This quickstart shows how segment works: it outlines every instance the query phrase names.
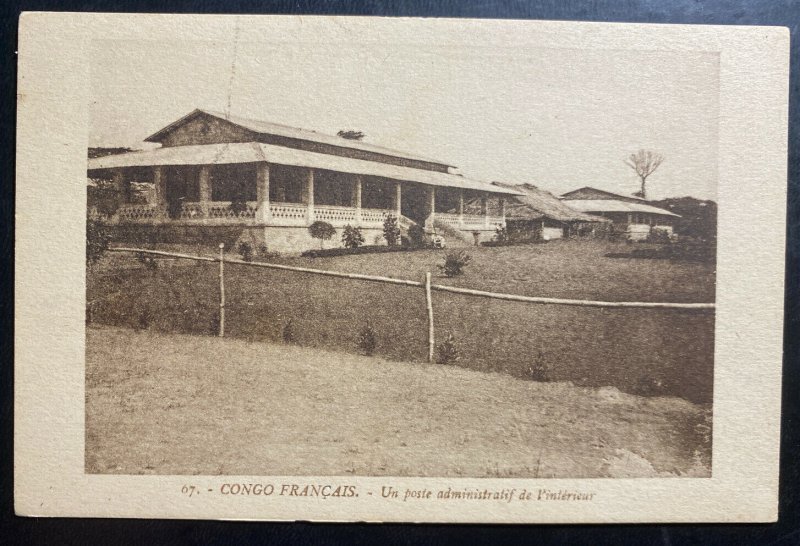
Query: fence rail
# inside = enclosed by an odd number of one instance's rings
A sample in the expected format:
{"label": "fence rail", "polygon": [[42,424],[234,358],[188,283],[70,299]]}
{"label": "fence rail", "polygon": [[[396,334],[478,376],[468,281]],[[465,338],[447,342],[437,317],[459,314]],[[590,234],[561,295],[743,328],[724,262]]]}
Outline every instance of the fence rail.
{"label": "fence rail", "polygon": [[[222,268],[224,263],[311,274],[365,281],[424,288],[426,293],[426,309],[429,328],[428,359],[432,361],[434,341],[433,337],[432,306],[429,292],[434,291],[509,301],[537,304],[611,308],[668,309],[691,311],[706,311],[715,309],[715,303],[687,303],[585,300],[527,296],[470,289],[430,283],[430,273],[426,273],[425,280],[419,281],[380,276],[350,273],[262,262],[255,262],[225,258],[223,252],[225,247],[221,244],[219,257],[210,257],[146,249],[122,247],[114,247],[107,249],[112,252],[144,254],[199,261],[220,262],[220,303],[221,313],[224,313],[224,285]],[[224,322],[221,321],[219,335],[224,336]]]}

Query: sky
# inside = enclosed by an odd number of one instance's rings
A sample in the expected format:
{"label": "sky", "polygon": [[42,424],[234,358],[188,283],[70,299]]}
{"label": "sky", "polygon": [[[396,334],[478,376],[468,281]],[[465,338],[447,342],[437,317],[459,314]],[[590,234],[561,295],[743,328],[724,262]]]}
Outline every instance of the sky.
{"label": "sky", "polygon": [[534,48],[432,47],[382,44],[329,46],[311,43],[100,41],[93,42],[89,146],[149,147],[144,138],[198,107],[334,134],[343,128],[363,131],[367,142],[442,160],[459,168],[460,173],[480,180],[531,183],[557,194],[588,185],[628,195],[640,189],[637,176],[623,161],[641,147],[664,155],[663,165],[647,180],[648,199],[690,195],[708,200],[716,198],[719,107],[719,57],[712,53]]}

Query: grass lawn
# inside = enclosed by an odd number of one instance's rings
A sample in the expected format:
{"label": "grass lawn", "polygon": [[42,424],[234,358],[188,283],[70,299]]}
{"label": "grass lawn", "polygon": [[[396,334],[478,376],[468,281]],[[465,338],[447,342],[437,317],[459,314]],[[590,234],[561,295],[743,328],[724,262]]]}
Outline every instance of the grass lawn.
{"label": "grass lawn", "polygon": [[631,396],[612,388],[593,388],[519,380],[504,374],[482,373],[451,366],[406,363],[295,346],[97,326],[87,327],[86,384],[86,471],[90,473],[143,474],[339,475],[473,477],[615,477],[710,476],[710,408],[676,398]]}
{"label": "grass lawn", "polygon": [[[613,386],[627,392],[679,396],[695,402],[708,403],[712,398],[714,313],[670,310],[602,309],[514,303],[434,292],[435,324],[439,341],[451,332],[456,340],[459,366],[527,378],[535,368],[545,369],[551,380],[568,380],[584,386]],[[434,273],[436,283],[524,295],[629,301],[714,302],[715,274],[714,265],[663,260],[606,258],[605,253],[629,251],[627,244],[596,241],[560,241],[547,244],[470,249],[473,259],[461,277],[450,279],[438,276],[437,264],[442,262],[443,251],[435,250],[323,258],[282,258],[276,261],[316,268],[417,279],[427,271]],[[230,265],[226,269],[226,335],[253,341],[281,341],[289,330],[296,344],[356,354],[358,334],[367,323],[377,332],[377,354],[393,361],[423,361],[427,352],[424,293],[419,289]],[[208,334],[214,331],[218,302],[217,264],[159,259],[157,269],[150,271],[130,255],[112,254],[89,270],[87,301],[91,302],[93,322],[178,333]]]}

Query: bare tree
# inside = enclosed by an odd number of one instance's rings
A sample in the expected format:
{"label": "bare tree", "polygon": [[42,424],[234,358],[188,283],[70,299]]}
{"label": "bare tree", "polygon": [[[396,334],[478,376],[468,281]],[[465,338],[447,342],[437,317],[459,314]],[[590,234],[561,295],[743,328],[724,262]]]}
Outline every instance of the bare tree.
{"label": "bare tree", "polygon": [[631,154],[627,160],[623,162],[635,171],[641,182],[641,189],[638,194],[641,198],[646,199],[646,180],[660,165],[664,159],[662,155],[656,152],[640,149],[637,153]]}

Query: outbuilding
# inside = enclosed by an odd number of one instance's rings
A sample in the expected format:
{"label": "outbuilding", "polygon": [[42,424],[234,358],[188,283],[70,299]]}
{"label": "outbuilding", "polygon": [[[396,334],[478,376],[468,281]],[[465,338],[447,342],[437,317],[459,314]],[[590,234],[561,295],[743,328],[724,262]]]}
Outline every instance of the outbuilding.
{"label": "outbuilding", "polygon": [[671,237],[673,233],[673,221],[680,216],[670,211],[650,205],[646,200],[639,197],[623,195],[591,187],[584,187],[579,189],[563,194],[560,199],[571,208],[585,213],[602,217],[612,221],[615,232],[624,234],[627,239],[633,241],[641,241],[647,239],[652,230],[661,230]]}
{"label": "outbuilding", "polygon": [[499,182],[492,182],[496,186],[521,191],[521,195],[511,196],[507,201],[505,214],[507,230],[510,237],[518,239],[543,240],[550,240],[573,236],[591,235],[599,225],[610,224],[611,220],[598,216],[594,216],[574,209],[551,193],[529,183],[515,185]]}

